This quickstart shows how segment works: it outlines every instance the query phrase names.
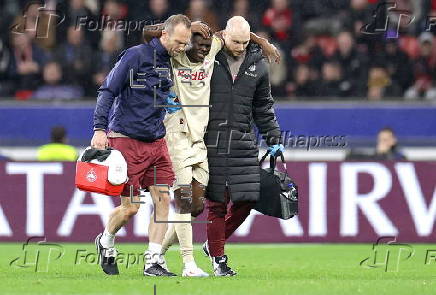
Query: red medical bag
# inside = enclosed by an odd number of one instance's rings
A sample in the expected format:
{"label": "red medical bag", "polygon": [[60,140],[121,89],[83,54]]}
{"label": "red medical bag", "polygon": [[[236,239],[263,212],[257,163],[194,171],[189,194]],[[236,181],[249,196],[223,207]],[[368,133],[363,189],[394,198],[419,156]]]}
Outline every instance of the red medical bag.
{"label": "red medical bag", "polygon": [[[99,151],[88,148],[79,158],[77,162],[75,180],[76,187],[83,191],[94,192],[112,196],[120,196],[120,195],[124,188],[125,182],[127,182],[127,174],[126,169],[127,165],[121,155],[118,151]],[[100,161],[96,160],[91,164],[90,159],[101,155],[104,154]],[[108,156],[112,153],[115,153],[111,161],[108,160]],[[87,155],[89,159],[85,159]]]}

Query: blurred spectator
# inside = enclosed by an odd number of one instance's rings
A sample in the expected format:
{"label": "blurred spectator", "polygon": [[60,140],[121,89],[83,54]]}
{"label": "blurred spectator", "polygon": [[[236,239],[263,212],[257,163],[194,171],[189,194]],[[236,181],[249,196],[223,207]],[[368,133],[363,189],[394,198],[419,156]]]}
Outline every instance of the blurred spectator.
{"label": "blurred spectator", "polygon": [[384,54],[382,58],[392,79],[395,83],[401,87],[401,91],[403,92],[410,87],[414,79],[412,70],[413,66],[409,57],[403,50],[399,47],[397,39],[387,39],[384,50]]}
{"label": "blurred spectator", "polygon": [[12,53],[12,58],[10,72],[10,76],[15,78],[17,90],[33,90],[39,85],[41,76],[40,75],[41,71],[46,59],[46,55],[42,49],[32,42],[29,36],[25,33],[11,33]]}
{"label": "blurred spectator", "polygon": [[350,9],[348,15],[349,16],[345,24],[349,29],[354,30],[355,33],[360,32],[360,29],[371,20],[372,8],[367,0],[350,0]]}
{"label": "blurred spectator", "polygon": [[56,30],[57,20],[54,12],[56,7],[56,1],[49,0],[45,2],[29,1],[23,11],[23,14],[16,17],[11,28],[13,33],[26,33],[40,48],[49,49],[53,48],[56,44]]}
{"label": "blurred spectator", "polygon": [[[310,18],[306,20],[303,26],[303,31],[317,35],[323,34],[324,35],[334,35],[338,34],[340,29],[343,29],[343,20],[347,14],[347,10],[349,7],[349,0],[336,0],[332,1],[326,0],[328,1],[306,1],[312,3],[312,11],[310,14],[309,12]],[[310,7],[306,7],[307,10]]]}
{"label": "blurred spectator", "polygon": [[434,43],[434,39],[433,35],[429,32],[425,32],[420,35],[419,39],[420,43],[420,55],[414,63],[414,68],[415,82],[413,86],[405,92],[405,97],[409,99],[415,99],[423,97],[427,99],[436,99],[435,92],[434,84],[436,77],[436,56]]}
{"label": "blurred spectator", "polygon": [[322,71],[322,82],[319,90],[321,98],[336,98],[343,97],[345,93],[349,90],[349,85],[341,79],[343,75],[341,67],[339,63],[335,61],[328,61],[323,64]]}
{"label": "blurred spectator", "polygon": [[58,49],[55,55],[57,60],[61,63],[62,69],[65,74],[64,77],[65,81],[70,84],[78,84],[83,86],[89,94],[89,89],[93,87],[90,82],[91,78],[91,72],[93,64],[93,52],[90,46],[85,43],[83,30],[78,30],[73,26],[69,26],[67,33],[67,42],[61,45]]}
{"label": "blurred spectator", "polygon": [[68,10],[66,19],[67,23],[67,25],[71,26],[76,24],[79,19],[85,17],[90,19],[94,16],[92,12],[86,4],[87,1],[83,0],[69,0],[68,3]]}
{"label": "blurred spectator", "polygon": [[11,24],[13,24],[13,21],[16,16],[21,9],[18,2],[16,1],[8,1],[0,0],[0,39],[4,39],[5,42],[7,38],[9,35],[11,28]]}
{"label": "blurred spectator", "polygon": [[115,0],[106,0],[103,5],[102,12],[103,15],[107,17],[108,21],[108,28],[112,29],[116,29],[115,22],[113,22],[111,26],[110,20],[114,20],[115,21],[123,19],[127,16],[127,7],[124,5]]}
{"label": "blurred spectator", "polygon": [[292,61],[291,62],[294,66],[301,63],[308,64],[319,70],[321,69],[324,58],[323,53],[314,36],[309,35],[304,38],[304,40],[302,43],[292,49],[291,54]]}
{"label": "blurred spectator", "polygon": [[162,22],[166,20],[170,15],[168,1],[166,0],[150,0],[149,5],[150,14],[148,18],[146,19],[158,22]]}
{"label": "blurred spectator", "polygon": [[[406,99],[427,99],[436,100],[436,54],[433,35],[428,31],[419,36],[419,31],[424,32],[428,25],[426,16],[436,15],[436,0],[397,0],[395,11],[388,10],[392,3],[373,0],[237,0],[233,1],[189,0],[176,1],[154,0],[139,2],[132,0],[18,0],[0,0],[0,52],[0,96],[14,96],[18,99],[25,99],[31,96],[34,89],[41,84],[43,67],[46,59],[55,60],[62,65],[65,80],[58,85],[81,85],[87,97],[92,97],[114,63],[120,51],[142,42],[142,25],[164,21],[170,14],[187,12],[193,20],[201,19],[218,31],[231,15],[242,15],[250,22],[252,31],[268,31],[271,40],[282,52],[282,64],[270,64],[272,90],[274,96],[321,97],[335,95],[339,97],[356,99],[367,96],[371,99],[384,99],[391,96],[402,97]],[[128,32],[119,25],[122,20],[137,22],[137,26]],[[411,12],[416,19],[410,24],[407,14],[400,19],[399,14],[403,9]],[[387,34],[373,31],[384,26],[387,18],[391,20]],[[395,38],[395,21],[400,21],[400,38]],[[58,14],[65,14],[65,21],[59,24]],[[339,79],[328,80],[339,73]],[[312,84],[316,85],[316,92],[310,89]],[[39,38],[46,33],[49,38]],[[77,24],[76,30],[71,28]]]}
{"label": "blurred spectator", "polygon": [[68,4],[65,8],[62,6],[60,7],[61,11],[66,11],[66,16],[65,25],[58,26],[58,32],[57,36],[59,40],[57,44],[63,44],[66,42],[66,38],[68,34],[68,29],[72,26],[76,27],[77,30],[83,31],[83,34],[93,48],[99,41],[99,30],[90,30],[87,25],[83,26],[81,24],[89,24],[92,22],[97,23],[98,18],[92,11],[88,5],[92,3],[94,8],[98,5],[92,2],[98,2],[95,0],[67,0]]}
{"label": "blurred spectator", "polygon": [[308,65],[304,64],[299,64],[296,70],[294,78],[295,84],[294,96],[298,97],[303,97],[305,98],[318,96],[318,86],[316,82],[312,79],[311,74],[311,70]]}
{"label": "blurred spectator", "polygon": [[390,127],[383,127],[378,133],[377,138],[377,142],[375,150],[353,149],[348,152],[345,160],[355,160],[359,161],[364,160],[368,161],[370,160],[381,161],[392,160],[396,161],[407,160],[403,153],[399,150],[398,145],[398,141],[394,132]]}
{"label": "blurred spectator", "polygon": [[[106,76],[114,65],[120,52],[123,48],[123,43],[118,32],[112,31],[103,31],[102,38],[100,44],[100,50],[95,56],[94,61],[96,66],[96,70],[93,75],[93,80],[94,84],[93,87],[94,91],[102,84]],[[94,94],[91,95],[94,96]]]}
{"label": "blurred spectator", "polygon": [[250,11],[250,1],[248,0],[236,0],[234,1],[233,2],[233,7],[229,15],[234,16],[242,16],[248,21],[250,25],[251,31],[256,31],[259,29],[259,25],[258,16],[252,11]]}
{"label": "blurred spectator", "polygon": [[272,37],[278,41],[283,42],[290,38],[290,30],[292,26],[292,20],[293,22],[292,14],[292,10],[288,6],[288,0],[271,0],[271,8],[267,9],[263,17],[262,22],[265,27],[270,30]]}
{"label": "blurred spectator", "polygon": [[83,91],[82,87],[69,85],[61,84],[62,75],[62,71],[60,65],[55,62],[48,62],[45,66],[43,71],[44,85],[40,86],[33,94],[33,98],[40,99],[54,99],[58,100],[67,99],[79,99],[83,97]]}
{"label": "blurred spectator", "polygon": [[369,68],[368,87],[368,100],[380,100],[387,97],[397,97],[401,95],[401,90],[399,86],[391,79],[389,74],[387,70],[382,66],[377,65]]}
{"label": "blurred spectator", "polygon": [[406,160],[406,158],[398,149],[398,142],[395,134],[393,130],[388,127],[383,127],[378,133],[376,150],[374,155],[374,159],[379,160]]}
{"label": "blurred spectator", "polygon": [[366,56],[357,51],[352,33],[351,32],[343,31],[337,37],[338,48],[334,54],[332,59],[338,62],[342,70],[342,75],[343,79],[342,86],[342,96],[351,96],[360,97],[365,96],[366,85],[368,66]]}
{"label": "blurred spectator", "polygon": [[269,75],[271,87],[272,96],[276,97],[285,97],[286,95],[285,87],[284,87],[286,80],[287,70],[286,68],[287,60],[286,56],[280,46],[280,45],[273,41],[267,32],[263,31],[256,32],[256,34],[261,37],[271,41],[276,47],[280,53],[281,57],[281,62],[278,64],[274,62],[268,64],[270,76]]}
{"label": "blurred spectator", "polygon": [[15,80],[10,74],[12,59],[11,52],[7,45],[4,41],[0,39],[0,97],[5,97],[12,96],[15,89]]}
{"label": "blurred spectator", "polygon": [[124,42],[125,48],[135,46],[143,42],[142,31],[144,26],[162,23],[173,13],[182,13],[180,6],[185,7],[187,6],[182,4],[186,1],[174,1],[170,4],[168,0],[152,0],[146,1],[125,0],[121,1],[128,4],[127,16],[125,17],[127,21],[135,22],[128,29],[128,33],[124,34]]}
{"label": "blurred spectator", "polygon": [[[117,32],[120,38],[124,41],[124,37],[123,35],[127,34],[127,30],[124,29],[123,26],[118,26],[118,24],[123,23],[123,20],[126,20],[128,12],[127,6],[115,0],[107,0],[103,6],[102,13],[107,19],[107,24],[103,32],[108,30]],[[137,33],[142,32],[142,29],[137,31]]]}
{"label": "blurred spectator", "polygon": [[188,10],[187,9],[186,14],[191,20],[192,21],[202,21],[206,23],[211,28],[213,32],[218,31],[220,30],[218,18],[217,17],[212,10],[211,11],[209,7],[209,3],[204,0],[190,0]]}
{"label": "blurred spectator", "polygon": [[[380,38],[376,35],[363,34],[363,31],[365,31],[364,26],[374,23],[374,27],[379,28],[381,24],[375,23],[377,21],[384,21],[386,18],[386,14],[385,10],[379,11],[381,10],[376,11],[376,7],[370,4],[368,0],[350,0],[350,10],[344,22],[344,26],[354,32],[357,47],[367,51],[372,52],[375,44],[378,40]],[[374,13],[377,13],[378,18],[374,18]],[[368,29],[369,31],[372,29]]]}
{"label": "blurred spectator", "polygon": [[76,161],[78,157],[78,153],[74,147],[66,144],[67,142],[66,131],[64,127],[60,126],[56,126],[51,129],[51,143],[42,146],[38,148],[37,155],[37,161]]}

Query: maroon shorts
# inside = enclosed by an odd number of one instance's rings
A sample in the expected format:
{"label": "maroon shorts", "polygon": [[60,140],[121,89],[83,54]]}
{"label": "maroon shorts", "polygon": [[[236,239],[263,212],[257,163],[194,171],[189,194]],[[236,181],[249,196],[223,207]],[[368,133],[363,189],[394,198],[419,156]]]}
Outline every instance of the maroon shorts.
{"label": "maroon shorts", "polygon": [[128,138],[118,137],[120,138],[109,138],[109,146],[120,151],[124,157],[127,163],[128,181],[121,195],[126,196],[130,196],[130,186],[133,185],[134,191],[133,190],[134,195],[139,195],[139,188],[143,189],[152,185],[163,184],[170,186],[172,186],[175,178],[170,157],[168,151],[165,139],[162,138],[150,143]]}

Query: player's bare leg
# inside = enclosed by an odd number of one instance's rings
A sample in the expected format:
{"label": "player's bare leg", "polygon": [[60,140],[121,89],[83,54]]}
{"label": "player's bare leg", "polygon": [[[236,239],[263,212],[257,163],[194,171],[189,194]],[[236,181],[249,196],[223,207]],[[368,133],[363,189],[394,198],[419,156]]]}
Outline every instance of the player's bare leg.
{"label": "player's bare leg", "polygon": [[150,219],[149,232],[149,244],[148,251],[146,251],[145,256],[144,275],[149,276],[176,276],[172,273],[163,268],[161,258],[162,244],[167,228],[170,200],[169,190],[167,186],[150,186],[149,188],[154,206],[154,211]]}
{"label": "player's bare leg", "polygon": [[[161,245],[168,225],[166,222],[168,219],[170,199],[169,191],[168,187],[162,186],[150,186],[150,191],[154,206],[154,210],[149,227],[149,239],[151,243],[155,243]],[[153,221],[155,218],[158,222]],[[156,216],[156,218],[153,217]]]}
{"label": "player's bare leg", "polygon": [[100,264],[103,270],[106,274],[113,275],[119,274],[116,259],[117,251],[114,246],[115,239],[115,235],[121,227],[125,225],[139,210],[139,196],[135,196],[131,199],[130,197],[125,197],[121,196],[121,204],[112,211],[109,218],[108,224],[107,224],[103,234],[99,234],[96,239],[95,242],[97,249],[97,253],[99,254]]}
{"label": "player's bare leg", "polygon": [[195,262],[193,252],[193,244],[192,223],[191,225],[192,217],[198,216],[203,211],[204,186],[195,180],[192,180],[191,187],[182,187],[174,191],[175,203],[175,209],[174,220],[178,223],[172,223],[166,234],[164,241],[164,245],[162,253],[164,254],[169,247],[172,241],[179,241],[181,254],[184,265],[183,276],[188,276],[205,277],[209,275],[199,268],[198,268]]}
{"label": "player's bare leg", "polygon": [[115,235],[121,227],[125,225],[138,211],[140,207],[140,196],[133,196],[132,198],[128,197],[121,197],[121,204],[112,211],[110,215],[108,223],[106,227],[107,234]]}
{"label": "player's bare leg", "polygon": [[[194,178],[191,183],[192,187],[192,204],[190,204],[190,208],[191,220],[192,221],[203,212],[204,208],[204,204],[205,186],[196,180]],[[178,238],[175,229],[174,223],[170,223],[164,239],[162,246],[162,254],[165,254],[169,247],[178,242]],[[175,195],[180,194],[179,190],[175,190]],[[176,204],[176,210],[178,210],[177,203]]]}

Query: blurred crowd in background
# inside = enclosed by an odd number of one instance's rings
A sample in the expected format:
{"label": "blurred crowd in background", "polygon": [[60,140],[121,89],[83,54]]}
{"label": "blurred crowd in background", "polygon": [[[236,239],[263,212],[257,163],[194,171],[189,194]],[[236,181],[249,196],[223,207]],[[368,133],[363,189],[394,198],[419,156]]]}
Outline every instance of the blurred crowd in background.
{"label": "blurred crowd in background", "polygon": [[252,31],[268,39],[278,47],[282,56],[282,63],[270,65],[273,96],[286,100],[382,100],[391,98],[409,100],[436,100],[436,0],[395,0],[383,5],[377,0],[224,0],[217,1],[197,0],[179,0],[175,1],[159,0],[140,1],[126,0],[56,0],[36,1],[0,0],[0,97],[12,97],[19,100],[70,99],[95,99],[98,88],[114,64],[118,55],[123,49],[142,43],[142,26],[164,21],[171,14],[184,13],[194,20],[203,20],[215,31],[223,29],[228,18],[234,15],[242,15],[249,21]]}

